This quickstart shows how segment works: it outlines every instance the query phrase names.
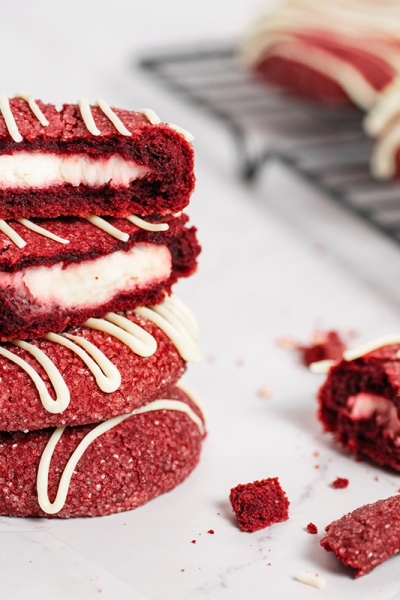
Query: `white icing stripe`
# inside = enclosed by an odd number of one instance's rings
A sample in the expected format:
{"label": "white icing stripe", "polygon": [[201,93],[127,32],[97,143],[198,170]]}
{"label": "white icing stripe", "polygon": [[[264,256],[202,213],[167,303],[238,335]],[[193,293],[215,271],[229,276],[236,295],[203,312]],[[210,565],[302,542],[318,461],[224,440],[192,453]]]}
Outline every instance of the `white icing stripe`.
{"label": "white icing stripe", "polygon": [[48,126],[49,122],[37,104],[33,96],[19,93],[14,96],[20,98],[24,100],[28,103],[29,107],[42,126]]}
{"label": "white icing stripe", "polygon": [[379,94],[378,100],[376,104],[369,112],[365,118],[363,124],[364,129],[367,134],[371,136],[377,136],[381,134],[392,119],[396,117],[399,113],[400,91],[400,80],[397,79],[386,88],[383,92]]}
{"label": "white icing stripe", "polygon": [[326,359],[326,360],[317,361],[310,364],[309,368],[312,373],[320,374],[324,374],[328,372],[337,362],[333,360]]}
{"label": "white icing stripe", "polygon": [[168,126],[180,134],[189,142],[193,142],[195,138],[193,134],[187,130],[173,123],[167,123]]}
{"label": "white icing stripe", "polygon": [[147,222],[139,217],[135,215],[130,215],[124,218],[126,219],[138,227],[144,230],[151,231],[165,231],[169,229],[169,225],[166,223],[153,223]]}
{"label": "white icing stripe", "polygon": [[326,580],[322,577],[317,574],[313,574],[307,571],[303,571],[298,574],[296,578],[299,582],[309,585],[318,589],[323,589],[326,584]]}
{"label": "white icing stripe", "polygon": [[51,397],[44,382],[35,369],[23,359],[2,347],[0,347],[0,354],[16,364],[24,370],[31,378],[39,394],[40,399],[44,408],[49,412],[53,414],[58,414],[64,411],[68,407],[70,400],[70,394],[67,386],[56,366],[39,348],[21,340],[15,340],[13,344],[30,353],[41,365],[46,372],[53,387],[55,392],[56,398],[55,400]]}
{"label": "white icing stripe", "polygon": [[79,356],[93,374],[97,384],[102,391],[106,393],[110,393],[115,391],[120,387],[121,381],[121,376],[119,371],[111,361],[93,344],[87,340],[78,336],[65,333],[61,335],[53,333],[48,333],[43,338],[66,347]]}
{"label": "white icing stripe", "polygon": [[386,134],[376,140],[371,157],[370,162],[371,171],[374,176],[380,179],[387,179],[392,177],[396,174],[397,166],[397,155],[400,145],[400,122],[396,122],[393,126],[389,128]]}
{"label": "white icing stripe", "polygon": [[85,98],[81,98],[78,102],[79,109],[83,120],[87,129],[91,134],[97,136],[102,134],[96,125],[94,120],[88,100]]}
{"label": "white icing stripe", "polygon": [[337,82],[351,99],[362,109],[367,109],[374,105],[378,96],[378,92],[369,82],[360,71],[345,60],[335,56],[322,48],[318,48],[305,42],[298,40],[293,40],[280,45],[274,46],[270,49],[269,56],[279,56],[307,66]]}
{"label": "white icing stripe", "polygon": [[83,325],[90,328],[105,332],[119,340],[128,347],[135,353],[143,357],[148,357],[154,354],[157,348],[157,343],[154,337],[141,327],[124,317],[115,313],[109,312],[103,319],[91,318],[85,321]]}
{"label": "white icing stripe", "polygon": [[188,385],[186,381],[181,379],[174,385],[183,391],[192,401],[196,405],[200,411],[203,417],[204,421],[207,421],[207,411],[205,406],[201,399],[195,391]]}
{"label": "white icing stripe", "polygon": [[197,320],[193,313],[183,301],[179,297],[174,294],[169,295],[171,296],[166,296],[163,303],[158,306],[163,306],[167,307],[171,314],[174,314],[177,320],[183,323],[185,328],[189,331],[191,336],[197,341],[199,337],[199,328]]}
{"label": "white icing stripe", "polygon": [[69,244],[69,240],[64,239],[41,227],[29,220],[24,218],[16,220],[22,225],[36,233],[59,243],[64,244]]}
{"label": "white icing stripe", "polygon": [[125,242],[129,240],[129,234],[121,231],[112,225],[104,219],[100,217],[95,215],[91,215],[85,219],[91,223],[91,224],[97,227],[115,238]]}
{"label": "white icing stripe", "polygon": [[[104,219],[95,215],[92,215],[86,218],[92,225],[97,227],[116,238],[122,241],[129,241],[129,234],[122,231],[109,223]],[[69,240],[62,238],[42,227],[25,218],[16,219],[22,225],[34,232],[45,237],[62,244],[68,244]],[[149,223],[135,215],[130,215],[124,218],[142,229],[148,231],[167,231],[169,227],[168,223]],[[26,246],[26,241],[5,221],[0,219],[0,231],[6,235],[17,247],[22,248]]]}
{"label": "white icing stripe", "polygon": [[11,110],[9,100],[7,96],[3,93],[0,93],[0,111],[3,117],[8,131],[11,137],[14,141],[18,143],[22,141],[23,139],[19,131],[14,117]]}
{"label": "white icing stripe", "polygon": [[9,226],[7,222],[3,220],[0,219],[0,231],[6,235],[18,248],[22,248],[26,246],[26,241],[22,239],[17,232]]}
{"label": "white icing stripe", "polygon": [[387,346],[393,345],[400,344],[400,334],[390,334],[379,337],[371,341],[364,344],[358,346],[352,349],[346,350],[343,354],[343,358],[347,361],[354,360],[363,356],[373,351],[381,348]]}
{"label": "white icing stripe", "polygon": [[94,104],[99,107],[105,115],[112,123],[119,133],[126,136],[131,136],[132,134],[125,126],[119,118],[102,98],[98,98]]}
{"label": "white icing stripe", "polygon": [[67,497],[72,476],[77,465],[84,453],[93,441],[125,420],[135,415],[160,410],[173,410],[183,412],[197,425],[201,433],[204,434],[204,427],[202,421],[194,411],[184,402],[176,400],[164,399],[160,400],[156,400],[126,415],[123,415],[112,418],[98,425],[93,429],[82,439],[69,459],[61,477],[55,500],[51,503],[48,497],[48,481],[50,465],[54,450],[66,427],[59,428],[54,431],[47,444],[40,459],[37,476],[37,484],[38,502],[41,509],[48,514],[57,514],[63,507]]}
{"label": "white icing stripe", "polygon": [[[166,308],[162,310],[163,305],[151,308],[142,307],[135,310],[137,314],[155,323],[171,340],[184,360],[198,361],[200,357],[193,337],[196,332],[195,319],[185,304],[175,296],[165,300]],[[46,372],[55,392],[56,400],[51,399],[43,380],[31,365],[18,356],[0,346],[0,355],[17,364],[29,375],[38,391],[43,406],[49,413],[62,413],[70,403],[70,393],[64,380],[53,361],[37,347],[22,340],[14,340],[12,343],[33,355]],[[99,388],[106,393],[114,392],[120,387],[121,381],[120,372],[98,347],[82,337],[66,333],[61,335],[50,332],[43,337],[47,340],[64,346],[81,358],[93,375]],[[139,356],[148,357],[154,354],[157,348],[157,343],[154,337],[145,330],[125,317],[114,313],[108,313],[104,319],[89,318],[83,325],[107,333],[119,340]],[[181,308],[181,320],[177,311]]]}
{"label": "white icing stripe", "polygon": [[192,362],[199,362],[201,357],[194,338],[193,332],[187,329],[184,322],[167,306],[164,306],[165,302],[162,304],[149,307],[139,307],[134,310],[134,313],[147,319],[155,323],[171,340],[184,360]]}
{"label": "white icing stripe", "polygon": [[159,117],[155,112],[155,111],[149,108],[145,108],[138,111],[145,116],[152,125],[156,125],[161,123],[161,119]]}

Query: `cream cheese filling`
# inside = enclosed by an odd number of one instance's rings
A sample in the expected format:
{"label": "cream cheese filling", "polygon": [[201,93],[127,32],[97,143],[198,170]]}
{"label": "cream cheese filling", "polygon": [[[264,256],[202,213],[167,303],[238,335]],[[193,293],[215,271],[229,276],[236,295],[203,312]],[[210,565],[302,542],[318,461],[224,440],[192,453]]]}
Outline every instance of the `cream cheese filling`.
{"label": "cream cheese filling", "polygon": [[347,405],[350,410],[350,418],[355,421],[369,419],[375,416],[377,423],[383,427],[387,435],[393,438],[397,438],[400,434],[400,422],[396,407],[392,402],[380,395],[365,392],[361,392],[353,396],[350,396],[347,401]]}
{"label": "cream cheese filling", "polygon": [[60,263],[50,267],[41,267],[29,268],[17,273],[0,273],[0,288],[8,290],[32,306],[37,306],[39,310],[51,306],[56,306],[66,309],[75,309],[89,305],[103,304],[112,298],[116,293],[124,291],[131,291],[149,284],[167,279],[171,275],[172,261],[169,249],[165,246],[144,243],[136,245],[127,252],[117,251],[111,254],[100,258],[66,266]]}
{"label": "cream cheese filling", "polygon": [[15,188],[44,188],[55,185],[69,184],[73,186],[86,185],[94,187],[98,187],[108,184],[112,187],[128,187],[131,182],[146,175],[151,172],[150,168],[139,165],[133,161],[123,159],[120,155],[116,154],[106,159],[93,159],[84,154],[64,155],[36,152],[26,152],[22,151],[12,154],[0,156],[0,189]]}

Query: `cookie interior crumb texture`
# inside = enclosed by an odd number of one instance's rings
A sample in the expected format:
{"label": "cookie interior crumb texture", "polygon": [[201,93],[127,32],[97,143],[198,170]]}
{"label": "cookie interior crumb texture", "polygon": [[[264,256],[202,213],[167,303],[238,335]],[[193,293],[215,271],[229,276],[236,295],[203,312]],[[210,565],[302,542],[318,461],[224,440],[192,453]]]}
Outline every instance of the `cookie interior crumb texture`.
{"label": "cookie interior crumb texture", "polygon": [[240,484],[231,489],[229,498],[240,528],[244,531],[251,532],[267,527],[275,523],[285,521],[289,518],[289,502],[287,497],[280,485],[278,478],[274,477],[246,484]]}

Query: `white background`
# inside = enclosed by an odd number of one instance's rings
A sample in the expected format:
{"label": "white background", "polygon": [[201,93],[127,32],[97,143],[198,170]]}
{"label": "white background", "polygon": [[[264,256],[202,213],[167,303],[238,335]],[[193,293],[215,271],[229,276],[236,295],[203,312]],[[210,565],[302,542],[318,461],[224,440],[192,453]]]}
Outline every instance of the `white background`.
{"label": "white background", "polygon": [[[318,545],[325,525],[360,505],[398,492],[400,476],[354,460],[336,447],[317,423],[315,394],[324,377],[312,375],[299,365],[295,356],[277,346],[277,337],[287,334],[306,342],[317,327],[358,331],[358,341],[397,330],[400,306],[400,249],[273,164],[256,187],[248,187],[238,179],[231,140],[219,124],[169,94],[133,67],[137,57],[151,49],[195,41],[237,40],[262,3],[243,0],[102,1],[36,2],[16,0],[3,4],[0,21],[1,87],[9,96],[22,90],[51,103],[75,102],[82,95],[92,101],[101,95],[112,105],[127,108],[152,107],[164,120],[178,123],[194,132],[197,157],[197,186],[189,212],[203,246],[198,275],[178,285],[177,292],[188,302],[200,321],[203,363],[189,366],[187,379],[207,404],[209,433],[199,467],[181,487],[133,512],[103,518],[66,521],[0,518],[0,593],[2,598],[60,599],[243,600],[302,598],[383,599],[400,598],[398,582],[399,558],[394,558],[358,581]],[[231,486],[277,475],[291,502],[289,521],[253,534],[239,532],[227,501]],[[296,581],[296,576],[305,569],[327,579],[325,590],[318,591]],[[349,488],[335,491],[330,484],[338,476],[350,479]],[[256,394],[261,386],[270,385],[273,397],[264,400]],[[320,534],[312,536],[304,530],[310,520],[318,526]]]}

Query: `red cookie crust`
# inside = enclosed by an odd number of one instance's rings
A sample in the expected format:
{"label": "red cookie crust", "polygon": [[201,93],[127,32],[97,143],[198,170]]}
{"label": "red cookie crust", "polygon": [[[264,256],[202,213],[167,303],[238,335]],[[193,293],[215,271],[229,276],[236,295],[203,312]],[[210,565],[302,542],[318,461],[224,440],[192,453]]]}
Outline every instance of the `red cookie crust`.
{"label": "red cookie crust", "polygon": [[[120,387],[115,392],[107,393],[102,391],[87,366],[74,352],[59,344],[43,339],[32,341],[33,345],[41,349],[54,363],[62,375],[71,395],[69,407],[60,414],[52,414],[43,407],[37,389],[29,375],[15,363],[0,355],[1,380],[0,385],[0,431],[16,430],[25,431],[65,425],[76,425],[100,422],[114,416],[128,413],[139,406],[152,400],[178,380],[185,370],[186,364],[169,338],[154,323],[130,313],[123,315],[150,333],[157,340],[157,350],[153,355],[145,358],[139,356],[117,339],[103,332],[82,326],[68,329],[67,333],[77,335],[95,344],[118,369],[122,380]],[[34,368],[47,385],[50,394],[54,398],[54,390],[44,369],[29,352],[9,344],[4,344],[5,348],[23,359]]]}
{"label": "red cookie crust", "polygon": [[[386,465],[400,471],[400,447],[397,442],[398,438],[392,418],[398,418],[400,410],[400,361],[397,355],[400,345],[391,345],[380,349],[352,361],[342,361],[331,369],[325,382],[318,393],[318,416],[326,431],[333,433],[335,440],[348,451],[356,455],[364,455],[381,465]],[[367,418],[352,418],[349,403],[349,398],[361,393],[365,393],[379,396],[393,406],[393,415],[384,415],[375,411]]]}
{"label": "red cookie crust", "polygon": [[325,529],[326,533],[320,543],[328,551],[332,551],[343,564],[354,569],[356,578],[366,574],[392,556],[398,553],[400,548],[400,528],[398,515],[400,510],[400,496],[396,495],[359,508],[328,525]]}
{"label": "red cookie crust", "polygon": [[110,311],[119,311],[161,302],[165,294],[169,294],[173,286],[180,277],[188,277],[197,269],[197,257],[200,251],[195,227],[187,227],[188,217],[184,214],[176,218],[167,218],[162,222],[169,223],[169,230],[162,232],[149,232],[136,226],[124,219],[109,219],[110,223],[130,235],[128,242],[123,242],[94,226],[85,220],[73,218],[48,219],[35,222],[53,233],[69,240],[69,244],[61,244],[29,230],[18,223],[12,223],[13,227],[28,244],[20,250],[4,235],[0,233],[0,244],[3,243],[3,251],[0,256],[0,284],[1,282],[1,271],[15,273],[22,269],[44,266],[52,266],[60,262],[65,266],[99,258],[120,250],[127,251],[137,244],[153,244],[166,246],[169,250],[172,258],[172,272],[166,280],[151,282],[145,286],[129,291],[117,291],[107,302],[84,307],[70,308],[61,307],[54,304],[47,307],[39,306],[28,298],[19,297],[11,288],[0,288],[0,340],[5,341],[17,338],[26,339],[39,337],[50,331],[58,332],[69,326],[76,325],[93,316],[102,316]]}
{"label": "red cookie crust", "polygon": [[126,136],[119,133],[100,108],[91,107],[92,115],[101,135],[95,136],[89,132],[84,123],[77,105],[64,105],[59,113],[54,105],[36,101],[49,123],[48,127],[42,126],[25,101],[18,98],[9,99],[11,110],[23,140],[17,143],[11,138],[2,116],[0,114],[0,154],[13,154],[19,152],[55,153],[61,156],[81,154],[95,159],[106,158],[117,154],[127,160],[134,160],[138,165],[150,168],[152,173],[134,181],[126,188],[107,185],[94,188],[83,184],[75,186],[69,184],[55,185],[41,189],[26,188],[14,189],[0,189],[0,219],[29,217],[87,216],[91,214],[121,216],[132,214],[145,215],[154,214],[171,214],[182,210],[188,203],[194,188],[194,158],[192,145],[179,133],[164,123],[154,125],[141,113],[116,108],[112,109],[132,135]]}
{"label": "red cookie crust", "polygon": [[[196,424],[184,413],[172,410],[159,410],[130,417],[92,442],[79,461],[73,473],[65,505],[55,516],[63,518],[83,516],[99,516],[133,509],[159,495],[171,490],[185,479],[198,463],[203,435]],[[40,458],[53,430],[45,429],[25,434],[0,432],[0,486],[3,491],[0,497],[0,514],[11,516],[47,516],[38,505],[36,478]],[[61,475],[69,458],[81,439],[91,430],[92,426],[66,428],[56,446],[50,465],[48,492],[50,501],[54,501]],[[175,388],[166,389],[163,397],[185,402],[201,417],[199,409],[182,390]]]}
{"label": "red cookie crust", "polygon": [[229,498],[240,528],[244,531],[253,532],[271,525],[275,523],[284,521],[289,518],[288,507],[289,509],[289,502],[285,493],[281,487],[278,478],[269,478],[264,480],[256,481],[252,483],[245,484],[241,484],[231,489]]}

